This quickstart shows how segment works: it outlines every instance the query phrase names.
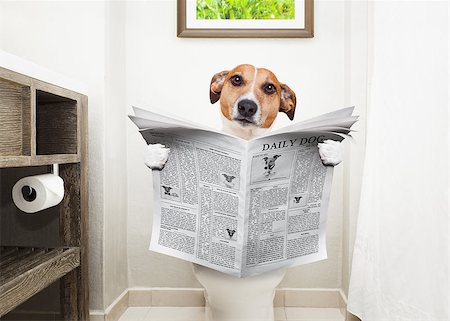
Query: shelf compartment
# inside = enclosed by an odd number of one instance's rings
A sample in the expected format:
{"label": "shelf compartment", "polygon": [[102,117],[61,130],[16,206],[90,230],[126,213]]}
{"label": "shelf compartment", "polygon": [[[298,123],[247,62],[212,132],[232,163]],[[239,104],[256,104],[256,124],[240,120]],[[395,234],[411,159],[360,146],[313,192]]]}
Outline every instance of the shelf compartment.
{"label": "shelf compartment", "polygon": [[64,154],[77,154],[78,122],[78,102],[73,99],[61,96],[41,90],[36,90],[36,155]]}
{"label": "shelf compartment", "polygon": [[0,78],[0,138],[0,156],[15,156],[30,155],[31,151],[31,109],[30,86],[20,84],[6,79]]}
{"label": "shelf compartment", "polygon": [[66,248],[35,248],[23,247],[1,246],[0,251],[1,272],[0,279],[0,317],[4,315],[52,283],[76,268],[80,265],[80,249],[76,247]]}

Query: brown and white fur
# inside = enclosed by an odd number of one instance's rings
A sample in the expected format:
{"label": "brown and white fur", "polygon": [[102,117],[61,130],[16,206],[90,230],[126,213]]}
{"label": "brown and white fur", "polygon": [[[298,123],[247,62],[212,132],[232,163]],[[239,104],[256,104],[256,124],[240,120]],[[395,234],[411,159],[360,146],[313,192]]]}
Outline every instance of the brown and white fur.
{"label": "brown and white fur", "polygon": [[[289,119],[293,120],[297,103],[295,93],[286,84],[280,83],[274,73],[264,68],[257,68],[251,65],[245,64],[236,67],[229,71],[222,71],[213,76],[210,86],[210,100],[213,105],[219,100],[223,125],[223,131],[247,140],[257,137],[270,129],[279,112],[285,113]],[[162,169],[167,160],[169,149],[160,144],[148,145],[145,155],[145,164],[152,169]],[[340,143],[331,140],[327,140],[319,146],[319,153],[324,165],[336,166],[342,160]]]}

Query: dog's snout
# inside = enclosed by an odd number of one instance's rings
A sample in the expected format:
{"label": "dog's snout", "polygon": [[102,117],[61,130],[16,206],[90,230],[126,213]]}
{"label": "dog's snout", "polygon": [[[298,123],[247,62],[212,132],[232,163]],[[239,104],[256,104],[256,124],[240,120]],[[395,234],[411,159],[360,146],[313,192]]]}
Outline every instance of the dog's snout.
{"label": "dog's snout", "polygon": [[238,103],[238,113],[244,117],[249,117],[253,116],[256,112],[257,110],[257,106],[255,102],[246,98]]}

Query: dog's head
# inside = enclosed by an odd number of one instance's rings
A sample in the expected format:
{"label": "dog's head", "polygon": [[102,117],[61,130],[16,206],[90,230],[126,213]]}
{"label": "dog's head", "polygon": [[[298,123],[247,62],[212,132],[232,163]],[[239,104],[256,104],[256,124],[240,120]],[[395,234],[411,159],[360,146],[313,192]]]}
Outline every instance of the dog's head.
{"label": "dog's head", "polygon": [[210,100],[212,104],[220,100],[221,113],[229,120],[237,123],[243,128],[249,127],[270,128],[279,112],[285,112],[291,121],[293,120],[296,106],[296,98],[295,94],[287,85],[280,83],[274,74],[269,70],[262,68],[257,68],[251,65],[240,65],[229,71],[223,71],[214,75],[211,81],[210,88]]}
{"label": "dog's head", "polygon": [[235,176],[224,174],[222,174],[227,182],[230,183],[232,182],[235,177]]}
{"label": "dog's head", "polygon": [[282,155],[273,155],[275,156],[268,158],[270,157],[264,157],[263,160],[264,160],[266,165],[265,165],[264,169],[267,170],[272,170],[275,166],[275,161]]}
{"label": "dog's head", "polygon": [[161,187],[164,189],[164,193],[167,195],[170,195],[170,190],[171,192],[172,187],[164,186]]}

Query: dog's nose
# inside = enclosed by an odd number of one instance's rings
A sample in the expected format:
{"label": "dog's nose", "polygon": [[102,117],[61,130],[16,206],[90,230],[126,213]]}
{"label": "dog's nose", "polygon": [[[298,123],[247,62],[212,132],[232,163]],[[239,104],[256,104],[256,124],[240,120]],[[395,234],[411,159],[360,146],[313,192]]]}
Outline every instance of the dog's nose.
{"label": "dog's nose", "polygon": [[257,107],[256,103],[251,100],[245,99],[238,103],[238,113],[244,117],[249,117],[253,116],[256,112],[257,111]]}

